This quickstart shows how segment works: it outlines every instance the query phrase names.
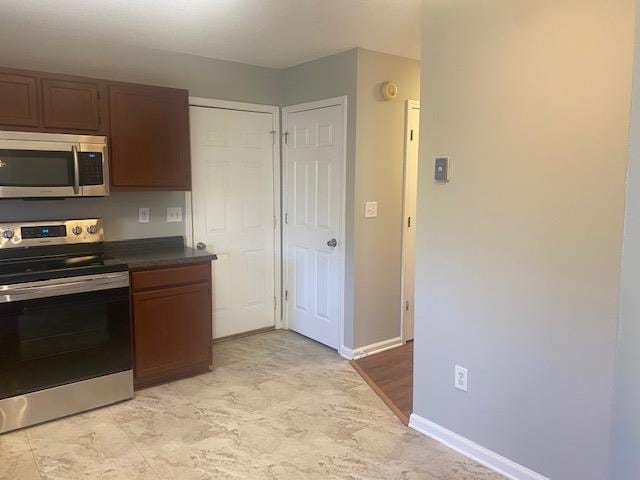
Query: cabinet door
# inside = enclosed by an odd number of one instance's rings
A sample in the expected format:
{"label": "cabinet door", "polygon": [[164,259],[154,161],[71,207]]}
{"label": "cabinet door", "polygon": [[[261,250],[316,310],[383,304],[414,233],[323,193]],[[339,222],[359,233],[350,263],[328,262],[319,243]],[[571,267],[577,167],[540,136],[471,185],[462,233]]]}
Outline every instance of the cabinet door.
{"label": "cabinet door", "polygon": [[208,367],[211,360],[211,307],[210,284],[206,283],[156,290],[133,294],[134,353],[135,377],[137,386],[170,379],[183,374],[195,373]]}
{"label": "cabinet door", "polygon": [[42,83],[43,113],[43,125],[47,128],[55,128],[94,131],[99,130],[100,124],[99,87],[97,83],[43,78]]}
{"label": "cabinet door", "polygon": [[0,126],[4,125],[12,127],[39,127],[38,108],[38,81],[36,76],[17,74],[8,74],[0,73]]}
{"label": "cabinet door", "polygon": [[109,87],[111,143],[111,179],[114,190],[190,190],[190,170],[188,96],[187,91],[146,86],[114,84]]}

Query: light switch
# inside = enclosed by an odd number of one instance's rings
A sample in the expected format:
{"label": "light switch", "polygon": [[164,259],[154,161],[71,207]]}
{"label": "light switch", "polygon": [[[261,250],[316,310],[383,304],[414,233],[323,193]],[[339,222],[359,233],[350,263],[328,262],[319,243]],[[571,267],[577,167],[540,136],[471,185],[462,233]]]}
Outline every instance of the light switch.
{"label": "light switch", "polygon": [[365,205],[365,218],[373,218],[377,217],[377,202],[366,202]]}
{"label": "light switch", "polygon": [[167,208],[167,222],[170,223],[175,223],[182,222],[182,208],[180,207],[171,207]]}
{"label": "light switch", "polygon": [[439,182],[448,182],[449,180],[448,174],[449,174],[449,157],[439,157],[435,159],[435,180]]}
{"label": "light switch", "polygon": [[143,207],[139,209],[139,223],[149,223],[150,221],[150,212],[149,208]]}

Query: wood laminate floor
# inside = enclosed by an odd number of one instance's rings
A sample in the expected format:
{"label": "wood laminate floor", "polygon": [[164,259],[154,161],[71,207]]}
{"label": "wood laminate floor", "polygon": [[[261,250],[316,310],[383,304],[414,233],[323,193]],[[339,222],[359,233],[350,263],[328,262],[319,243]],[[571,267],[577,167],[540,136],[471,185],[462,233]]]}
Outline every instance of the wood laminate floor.
{"label": "wood laminate floor", "polygon": [[354,368],[404,424],[408,425],[410,415],[412,411],[413,387],[413,342],[409,342],[404,345],[376,354],[364,357],[350,362]]}

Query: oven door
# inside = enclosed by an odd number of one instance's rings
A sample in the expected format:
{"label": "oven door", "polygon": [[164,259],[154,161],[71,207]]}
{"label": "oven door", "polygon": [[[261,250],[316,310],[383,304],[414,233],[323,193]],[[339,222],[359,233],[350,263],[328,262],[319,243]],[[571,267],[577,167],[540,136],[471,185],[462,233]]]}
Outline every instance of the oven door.
{"label": "oven door", "polygon": [[131,334],[128,277],[127,271],[3,286],[0,289],[0,399],[12,397],[132,369]]}

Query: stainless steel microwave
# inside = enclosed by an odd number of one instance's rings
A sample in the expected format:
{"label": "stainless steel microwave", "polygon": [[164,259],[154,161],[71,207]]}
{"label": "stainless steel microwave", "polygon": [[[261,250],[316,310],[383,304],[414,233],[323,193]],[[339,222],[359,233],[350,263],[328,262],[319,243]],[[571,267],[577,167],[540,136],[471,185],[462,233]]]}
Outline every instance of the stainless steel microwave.
{"label": "stainless steel microwave", "polygon": [[0,131],[0,198],[74,197],[91,196],[105,196],[109,194],[108,156],[107,140],[106,136],[92,136],[64,134]]}

